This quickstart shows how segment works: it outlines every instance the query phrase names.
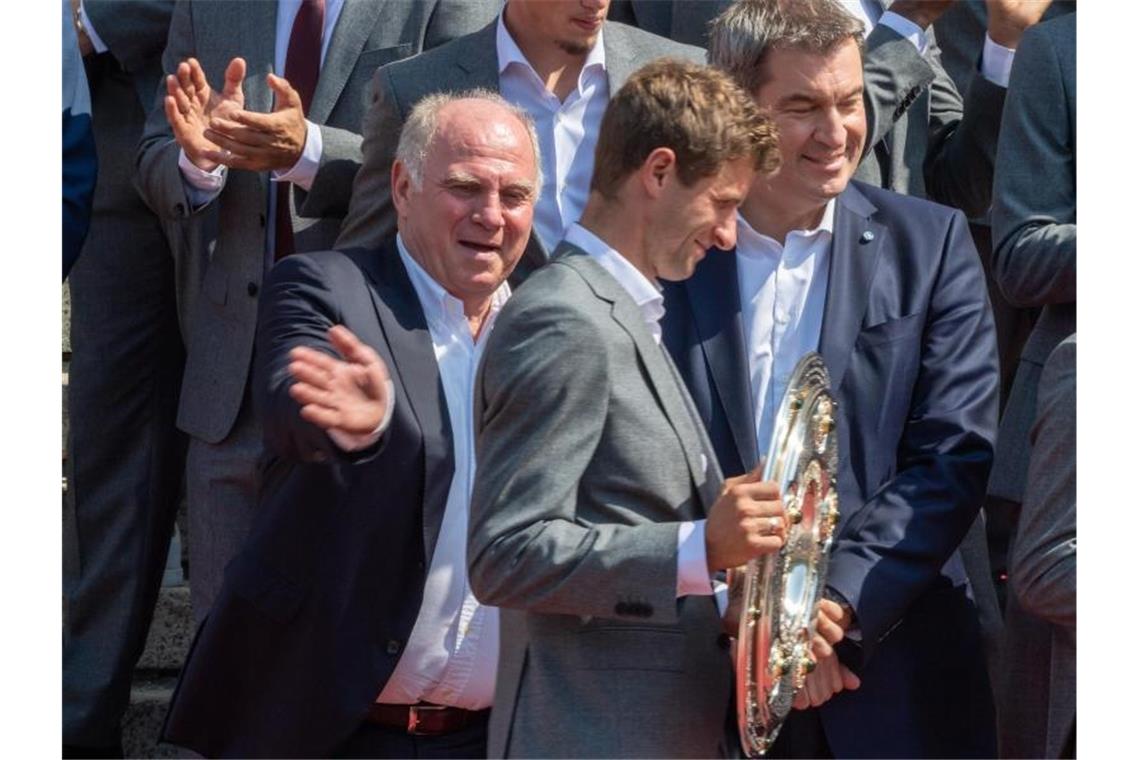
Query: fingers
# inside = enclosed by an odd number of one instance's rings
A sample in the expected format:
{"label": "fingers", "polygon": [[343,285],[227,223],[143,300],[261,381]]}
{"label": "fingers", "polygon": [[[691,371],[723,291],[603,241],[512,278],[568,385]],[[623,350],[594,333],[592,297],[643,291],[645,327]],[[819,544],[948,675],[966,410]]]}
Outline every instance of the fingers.
{"label": "fingers", "polygon": [[843,688],[847,690],[853,690],[858,689],[861,685],[861,679],[845,666],[840,663],[839,668]]}
{"label": "fingers", "polygon": [[275,99],[273,111],[277,112],[290,108],[302,108],[302,103],[300,95],[285,78],[269,73],[266,78],[267,84],[275,94]]}
{"label": "fingers", "polygon": [[834,650],[831,645],[831,642],[827,641],[824,637],[817,634],[812,641],[812,652],[817,662],[834,655]]}
{"label": "fingers", "polygon": [[235,57],[227,66],[224,76],[225,80],[222,95],[224,99],[243,99],[242,84],[246,71],[246,64],[243,58],[239,57]]}
{"label": "fingers", "polygon": [[357,338],[349,329],[342,325],[336,325],[329,329],[328,335],[335,349],[349,362],[367,367],[375,367],[379,370],[381,380],[389,380],[389,374],[386,366],[375,350]]}
{"label": "fingers", "polygon": [[[256,147],[264,147],[272,145],[275,139],[273,135],[260,130],[252,129],[241,125],[233,119],[214,117],[210,121],[206,134],[212,140],[221,146],[240,152],[237,148]],[[224,140],[234,144],[233,146],[225,144]]]}

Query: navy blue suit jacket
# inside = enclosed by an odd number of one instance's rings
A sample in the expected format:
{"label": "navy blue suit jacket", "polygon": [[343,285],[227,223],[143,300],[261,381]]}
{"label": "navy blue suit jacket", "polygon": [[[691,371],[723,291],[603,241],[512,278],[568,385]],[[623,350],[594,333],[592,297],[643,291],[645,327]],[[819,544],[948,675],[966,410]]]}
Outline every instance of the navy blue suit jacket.
{"label": "navy blue suit jacket", "polygon": [[[842,657],[863,679],[859,690],[839,694],[819,709],[825,731],[836,756],[992,756],[996,751],[991,703],[974,607],[957,548],[979,509],[993,456],[999,381],[994,327],[981,265],[961,211],[854,182],[837,199],[828,286],[820,346],[838,402],[840,519],[826,583],[852,604],[862,642],[844,647]],[[664,341],[689,386],[727,477],[751,469],[759,460],[734,254],[713,250],[688,281],[667,284]]]}
{"label": "navy blue suit jacket", "polygon": [[[420,609],[425,573],[437,538],[454,466],[450,424],[431,339],[419,301],[393,243],[383,251],[328,252],[292,255],[271,269],[260,306],[254,364],[255,407],[263,420],[267,451],[263,489],[250,534],[243,549],[227,568],[224,586],[197,635],[168,713],[163,739],[209,756],[328,757],[358,728],[395,667]],[[351,456],[338,449],[323,431],[300,419],[296,402],[289,395],[288,350],[302,344],[336,355],[325,334],[333,324],[343,324],[381,355],[397,389],[394,416],[379,443]]]}

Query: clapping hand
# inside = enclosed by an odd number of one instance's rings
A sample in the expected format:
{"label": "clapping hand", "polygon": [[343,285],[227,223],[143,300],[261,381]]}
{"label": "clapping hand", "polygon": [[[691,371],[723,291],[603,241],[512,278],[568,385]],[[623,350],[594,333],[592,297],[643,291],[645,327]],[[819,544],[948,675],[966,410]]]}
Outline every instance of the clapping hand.
{"label": "clapping hand", "polygon": [[211,119],[242,112],[245,100],[241,85],[247,68],[243,58],[234,58],[226,68],[223,88],[220,93],[211,88],[197,59],[191,58],[180,63],[175,73],[166,77],[167,94],[164,99],[164,111],[173,131],[175,139],[193,164],[204,171],[213,171],[221,163],[224,156],[221,148],[205,135]]}

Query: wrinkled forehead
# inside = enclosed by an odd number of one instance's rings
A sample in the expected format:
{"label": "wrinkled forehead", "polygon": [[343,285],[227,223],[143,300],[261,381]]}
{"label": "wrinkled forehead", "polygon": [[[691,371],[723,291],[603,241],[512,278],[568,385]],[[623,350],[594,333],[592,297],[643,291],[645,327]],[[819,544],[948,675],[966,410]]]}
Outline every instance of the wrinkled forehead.
{"label": "wrinkled forehead", "polygon": [[440,123],[429,149],[428,162],[439,168],[465,164],[481,165],[503,172],[517,173],[534,180],[537,170],[534,152],[528,132],[518,118],[509,112],[492,104],[480,105],[467,109],[445,109],[440,115]]}

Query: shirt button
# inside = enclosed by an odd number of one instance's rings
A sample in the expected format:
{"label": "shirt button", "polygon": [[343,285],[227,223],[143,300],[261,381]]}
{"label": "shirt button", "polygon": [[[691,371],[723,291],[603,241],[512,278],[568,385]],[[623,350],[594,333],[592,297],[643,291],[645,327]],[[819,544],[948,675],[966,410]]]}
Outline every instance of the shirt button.
{"label": "shirt button", "polygon": [[257,283],[251,281],[247,283],[247,292],[249,296],[253,297],[257,295],[258,291],[258,287]]}

